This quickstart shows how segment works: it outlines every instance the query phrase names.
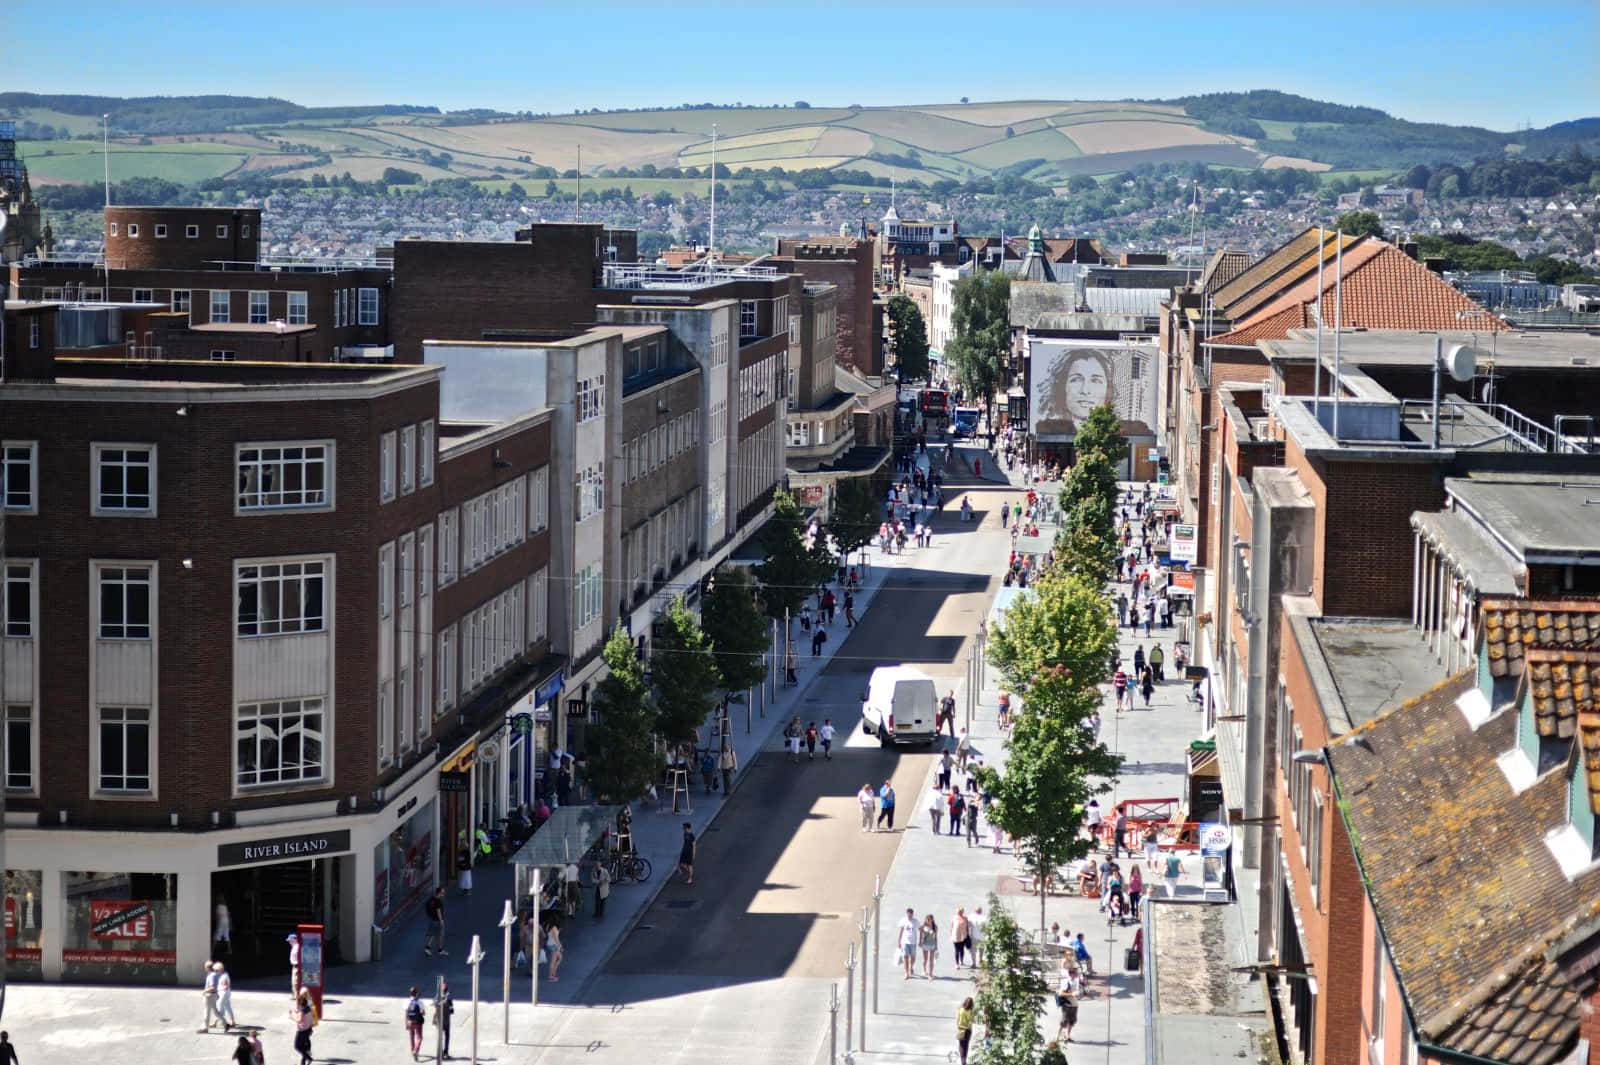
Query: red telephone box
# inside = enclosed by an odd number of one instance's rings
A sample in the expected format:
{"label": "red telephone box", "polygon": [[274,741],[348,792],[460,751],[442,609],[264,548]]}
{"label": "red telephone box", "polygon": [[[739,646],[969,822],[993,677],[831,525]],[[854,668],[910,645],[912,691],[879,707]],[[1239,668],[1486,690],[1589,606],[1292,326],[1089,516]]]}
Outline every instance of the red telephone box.
{"label": "red telephone box", "polygon": [[324,926],[320,924],[301,924],[296,927],[300,942],[301,986],[310,990],[318,1018],[323,1015],[324,971]]}

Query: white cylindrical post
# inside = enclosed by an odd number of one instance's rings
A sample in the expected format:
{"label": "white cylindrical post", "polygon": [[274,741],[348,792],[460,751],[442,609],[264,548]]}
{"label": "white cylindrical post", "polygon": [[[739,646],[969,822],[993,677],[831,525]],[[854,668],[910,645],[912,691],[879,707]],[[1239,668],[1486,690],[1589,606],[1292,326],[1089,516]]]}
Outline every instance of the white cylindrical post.
{"label": "white cylindrical post", "polygon": [[534,866],[532,878],[531,905],[536,932],[534,942],[534,956],[530,959],[531,985],[530,1002],[535,1008],[538,1004],[538,984],[540,967],[538,958],[541,947],[540,941],[542,937],[537,931],[540,927],[539,919],[542,901],[542,867]]}
{"label": "white cylindrical post", "polygon": [[510,989],[513,930],[516,924],[516,908],[513,900],[506,899],[500,925],[503,931],[503,1001],[504,1007],[503,1030],[503,1043],[509,1044],[510,1014]]}

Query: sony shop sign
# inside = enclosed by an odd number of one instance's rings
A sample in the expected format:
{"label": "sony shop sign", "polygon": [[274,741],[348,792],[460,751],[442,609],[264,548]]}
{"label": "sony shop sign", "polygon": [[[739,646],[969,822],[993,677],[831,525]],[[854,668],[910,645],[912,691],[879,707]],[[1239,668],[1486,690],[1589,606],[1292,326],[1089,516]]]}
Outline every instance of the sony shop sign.
{"label": "sony shop sign", "polygon": [[218,845],[218,867],[309,859],[334,855],[350,850],[350,832],[346,830],[333,831]]}

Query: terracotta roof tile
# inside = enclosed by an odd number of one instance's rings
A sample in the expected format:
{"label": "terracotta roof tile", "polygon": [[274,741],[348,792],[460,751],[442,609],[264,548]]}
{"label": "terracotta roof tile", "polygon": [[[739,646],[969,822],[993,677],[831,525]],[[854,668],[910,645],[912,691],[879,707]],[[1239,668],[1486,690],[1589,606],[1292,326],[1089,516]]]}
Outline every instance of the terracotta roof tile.
{"label": "terracotta roof tile", "polygon": [[1536,955],[1509,976],[1508,980],[1480,1005],[1440,1031],[1436,1041],[1442,1046],[1483,1057],[1523,1065],[1548,1065],[1568,1053],[1578,1028],[1581,1000],[1568,983],[1557,964]]}
{"label": "terracotta roof tile", "polygon": [[[1309,277],[1314,278],[1319,256],[1326,265],[1334,263],[1339,235],[1331,230],[1319,230],[1310,228],[1250,267],[1216,293],[1213,303],[1223,315],[1233,321],[1242,321],[1266,304]],[[1345,254],[1370,237],[1343,236]]]}
{"label": "terracotta roof tile", "polygon": [[1224,248],[1214,254],[1199,279],[1199,288],[1203,293],[1214,294],[1227,285],[1250,267],[1251,261],[1248,253]]}

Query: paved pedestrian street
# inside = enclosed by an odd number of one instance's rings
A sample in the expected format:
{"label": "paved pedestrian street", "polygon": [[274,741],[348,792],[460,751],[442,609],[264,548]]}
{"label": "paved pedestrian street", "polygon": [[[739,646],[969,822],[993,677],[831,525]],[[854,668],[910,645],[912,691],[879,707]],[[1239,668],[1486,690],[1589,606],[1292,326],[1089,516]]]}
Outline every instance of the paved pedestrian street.
{"label": "paved pedestrian street", "polygon": [[[749,711],[736,705],[733,720],[741,766],[731,798],[694,789],[692,814],[641,808],[634,820],[635,840],[656,871],[647,884],[617,884],[603,920],[592,917],[592,897],[563,933],[567,954],[558,982],[540,981],[535,1008],[527,969],[512,973],[511,1046],[503,1045],[501,908],[512,887],[505,865],[483,867],[470,899],[452,892],[447,901],[447,958],[423,958],[420,916],[387,936],[381,961],[330,969],[325,1014],[314,1036],[316,1061],[359,1064],[405,1060],[403,1004],[410,984],[429,994],[436,975],[449,979],[456,1003],[450,1057],[468,1058],[474,1021],[468,948],[473,932],[482,936],[477,1058],[487,1062],[815,1065],[847,1050],[842,996],[835,1045],[830,1040],[830,995],[847,993],[845,962],[877,879],[883,882],[881,948],[870,943],[852,988],[852,1048],[856,1062],[953,1060],[955,1008],[974,989],[968,970],[956,970],[947,934],[957,906],[973,912],[993,891],[1028,930],[1041,922],[1037,896],[1029,895],[1014,856],[932,831],[926,808],[940,746],[887,750],[860,730],[860,701],[873,667],[904,662],[925,670],[965,708],[968,656],[998,588],[1011,541],[999,521],[999,505],[1023,495],[978,447],[959,447],[947,475],[946,508],[934,521],[933,546],[885,556],[875,547],[854,630],[835,625],[823,657],[800,656],[800,686],[775,690]],[[28,1065],[218,1062],[232,1053],[234,1036],[203,1032],[200,989],[12,984],[3,1020]],[[1143,976],[1120,967],[1134,928],[1110,928],[1092,899],[1051,895],[1043,919],[1086,934],[1096,965],[1067,1058],[1129,1064],[1144,1061]],[[1150,706],[1116,714],[1106,698],[1103,737],[1127,758],[1122,777],[1100,803],[1108,812],[1120,798],[1179,795],[1185,748],[1198,716],[1171,672]],[[269,1061],[291,1060],[287,979],[238,983],[234,1009],[245,1026],[260,1030]],[[894,925],[906,908],[937,918],[941,944],[934,979],[903,979],[894,955]],[[794,716],[804,725],[830,718],[839,731],[833,759],[789,759],[779,733]],[[991,672],[978,693],[971,734],[974,755],[993,765],[1004,761],[996,715],[997,680]],[[861,832],[856,792],[888,781],[898,795],[894,831]],[[672,875],[684,820],[701,837],[693,886]],[[860,975],[869,974],[863,1051]],[[1119,641],[1125,661],[1139,641],[1123,629]],[[959,520],[962,496],[972,500],[973,522]],[[972,475],[972,461],[981,455],[984,478]],[[875,1009],[870,967],[879,965]]]}

